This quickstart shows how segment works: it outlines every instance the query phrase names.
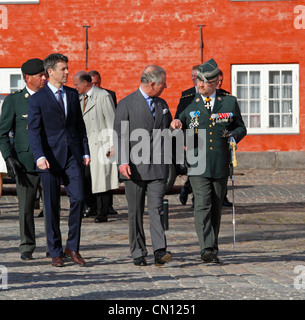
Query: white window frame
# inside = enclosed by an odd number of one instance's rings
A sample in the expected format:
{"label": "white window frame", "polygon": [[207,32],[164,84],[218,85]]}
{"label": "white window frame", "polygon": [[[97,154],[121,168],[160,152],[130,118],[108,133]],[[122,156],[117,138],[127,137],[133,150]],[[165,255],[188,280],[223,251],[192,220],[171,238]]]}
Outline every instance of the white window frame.
{"label": "white window frame", "polygon": [[25,86],[25,83],[23,79],[22,72],[20,68],[0,68],[0,94],[7,94],[11,93],[11,75],[20,75],[21,77],[21,84],[19,87],[15,88],[14,87],[14,91],[21,89]]}
{"label": "white window frame", "polygon": [[[237,72],[241,71],[260,71],[260,127],[252,128],[247,127],[247,134],[298,134],[300,129],[299,128],[299,64],[251,64],[249,65],[231,65],[231,89],[232,95],[237,96]],[[292,127],[269,127],[269,71],[292,71]]]}

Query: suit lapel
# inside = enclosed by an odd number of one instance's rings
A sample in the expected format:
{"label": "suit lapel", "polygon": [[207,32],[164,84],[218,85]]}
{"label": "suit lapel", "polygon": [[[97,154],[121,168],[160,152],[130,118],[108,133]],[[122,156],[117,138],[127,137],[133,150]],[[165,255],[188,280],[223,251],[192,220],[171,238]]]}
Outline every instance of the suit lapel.
{"label": "suit lapel", "polygon": [[153,128],[154,124],[154,120],[149,107],[145,99],[139,89],[135,92],[137,93],[137,98],[139,105],[140,108],[142,108],[141,110],[141,114],[142,112],[144,118],[148,120],[152,126]]}
{"label": "suit lapel", "polygon": [[[88,97],[88,99],[85,110],[84,109],[83,114],[85,114],[86,113],[96,105],[96,92],[94,88],[92,95]],[[83,94],[82,98],[82,102],[81,106],[83,109],[84,96]]]}
{"label": "suit lapel", "polygon": [[[57,98],[55,96],[52,91],[48,86],[47,84],[43,89],[41,89],[42,91],[45,87],[46,88],[48,97],[49,97],[48,101],[53,101],[52,104],[53,105],[57,107],[61,110],[62,113],[64,113],[64,111],[58,102]],[[68,113],[68,108],[69,104],[68,99],[68,93],[66,89],[65,89],[67,100],[67,111]]]}
{"label": "suit lapel", "polygon": [[160,100],[159,102],[157,98],[155,104],[155,117],[154,128],[159,128],[162,120],[163,114],[163,110]]}

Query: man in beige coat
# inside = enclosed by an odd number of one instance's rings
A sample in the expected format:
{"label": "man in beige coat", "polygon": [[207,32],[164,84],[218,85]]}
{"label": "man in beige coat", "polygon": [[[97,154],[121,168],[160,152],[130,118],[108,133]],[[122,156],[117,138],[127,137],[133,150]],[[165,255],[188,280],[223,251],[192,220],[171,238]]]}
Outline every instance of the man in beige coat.
{"label": "man in beige coat", "polygon": [[93,195],[96,195],[97,216],[94,221],[98,223],[108,221],[108,214],[111,197],[111,190],[118,188],[118,181],[117,164],[111,160],[112,148],[112,134],[106,130],[113,130],[114,114],[114,104],[110,95],[106,90],[95,87],[92,83],[91,76],[84,71],[79,71],[74,75],[73,80],[74,86],[80,95],[80,102],[87,133],[91,158],[90,169],[90,175],[85,175],[85,180],[91,179],[91,188]]}

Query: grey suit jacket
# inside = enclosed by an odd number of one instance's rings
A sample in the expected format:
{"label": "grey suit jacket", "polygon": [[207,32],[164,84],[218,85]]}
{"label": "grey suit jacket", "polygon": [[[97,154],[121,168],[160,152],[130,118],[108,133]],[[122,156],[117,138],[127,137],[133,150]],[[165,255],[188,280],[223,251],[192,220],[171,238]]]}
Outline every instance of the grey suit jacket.
{"label": "grey suit jacket", "polygon": [[[164,139],[159,137],[163,130],[169,128],[172,118],[166,101],[157,97],[155,99],[155,120],[153,117],[145,99],[138,88],[138,90],[119,101],[115,114],[114,128],[117,138],[116,152],[118,156],[118,164],[129,163],[131,170],[131,180],[143,180],[168,179],[168,162],[164,158]],[[120,175],[121,179],[126,180],[124,176]]]}

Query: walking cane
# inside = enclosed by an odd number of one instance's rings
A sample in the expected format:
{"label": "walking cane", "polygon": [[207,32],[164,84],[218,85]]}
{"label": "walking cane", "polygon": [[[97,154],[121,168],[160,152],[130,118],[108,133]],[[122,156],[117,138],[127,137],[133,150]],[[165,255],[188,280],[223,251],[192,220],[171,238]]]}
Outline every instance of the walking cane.
{"label": "walking cane", "polygon": [[230,148],[231,152],[230,171],[230,176],[232,183],[232,216],[233,234],[233,246],[235,249],[235,209],[234,190],[234,170],[233,168],[237,166],[236,153],[235,154],[236,146],[236,142],[234,138],[232,137],[230,137]]}

